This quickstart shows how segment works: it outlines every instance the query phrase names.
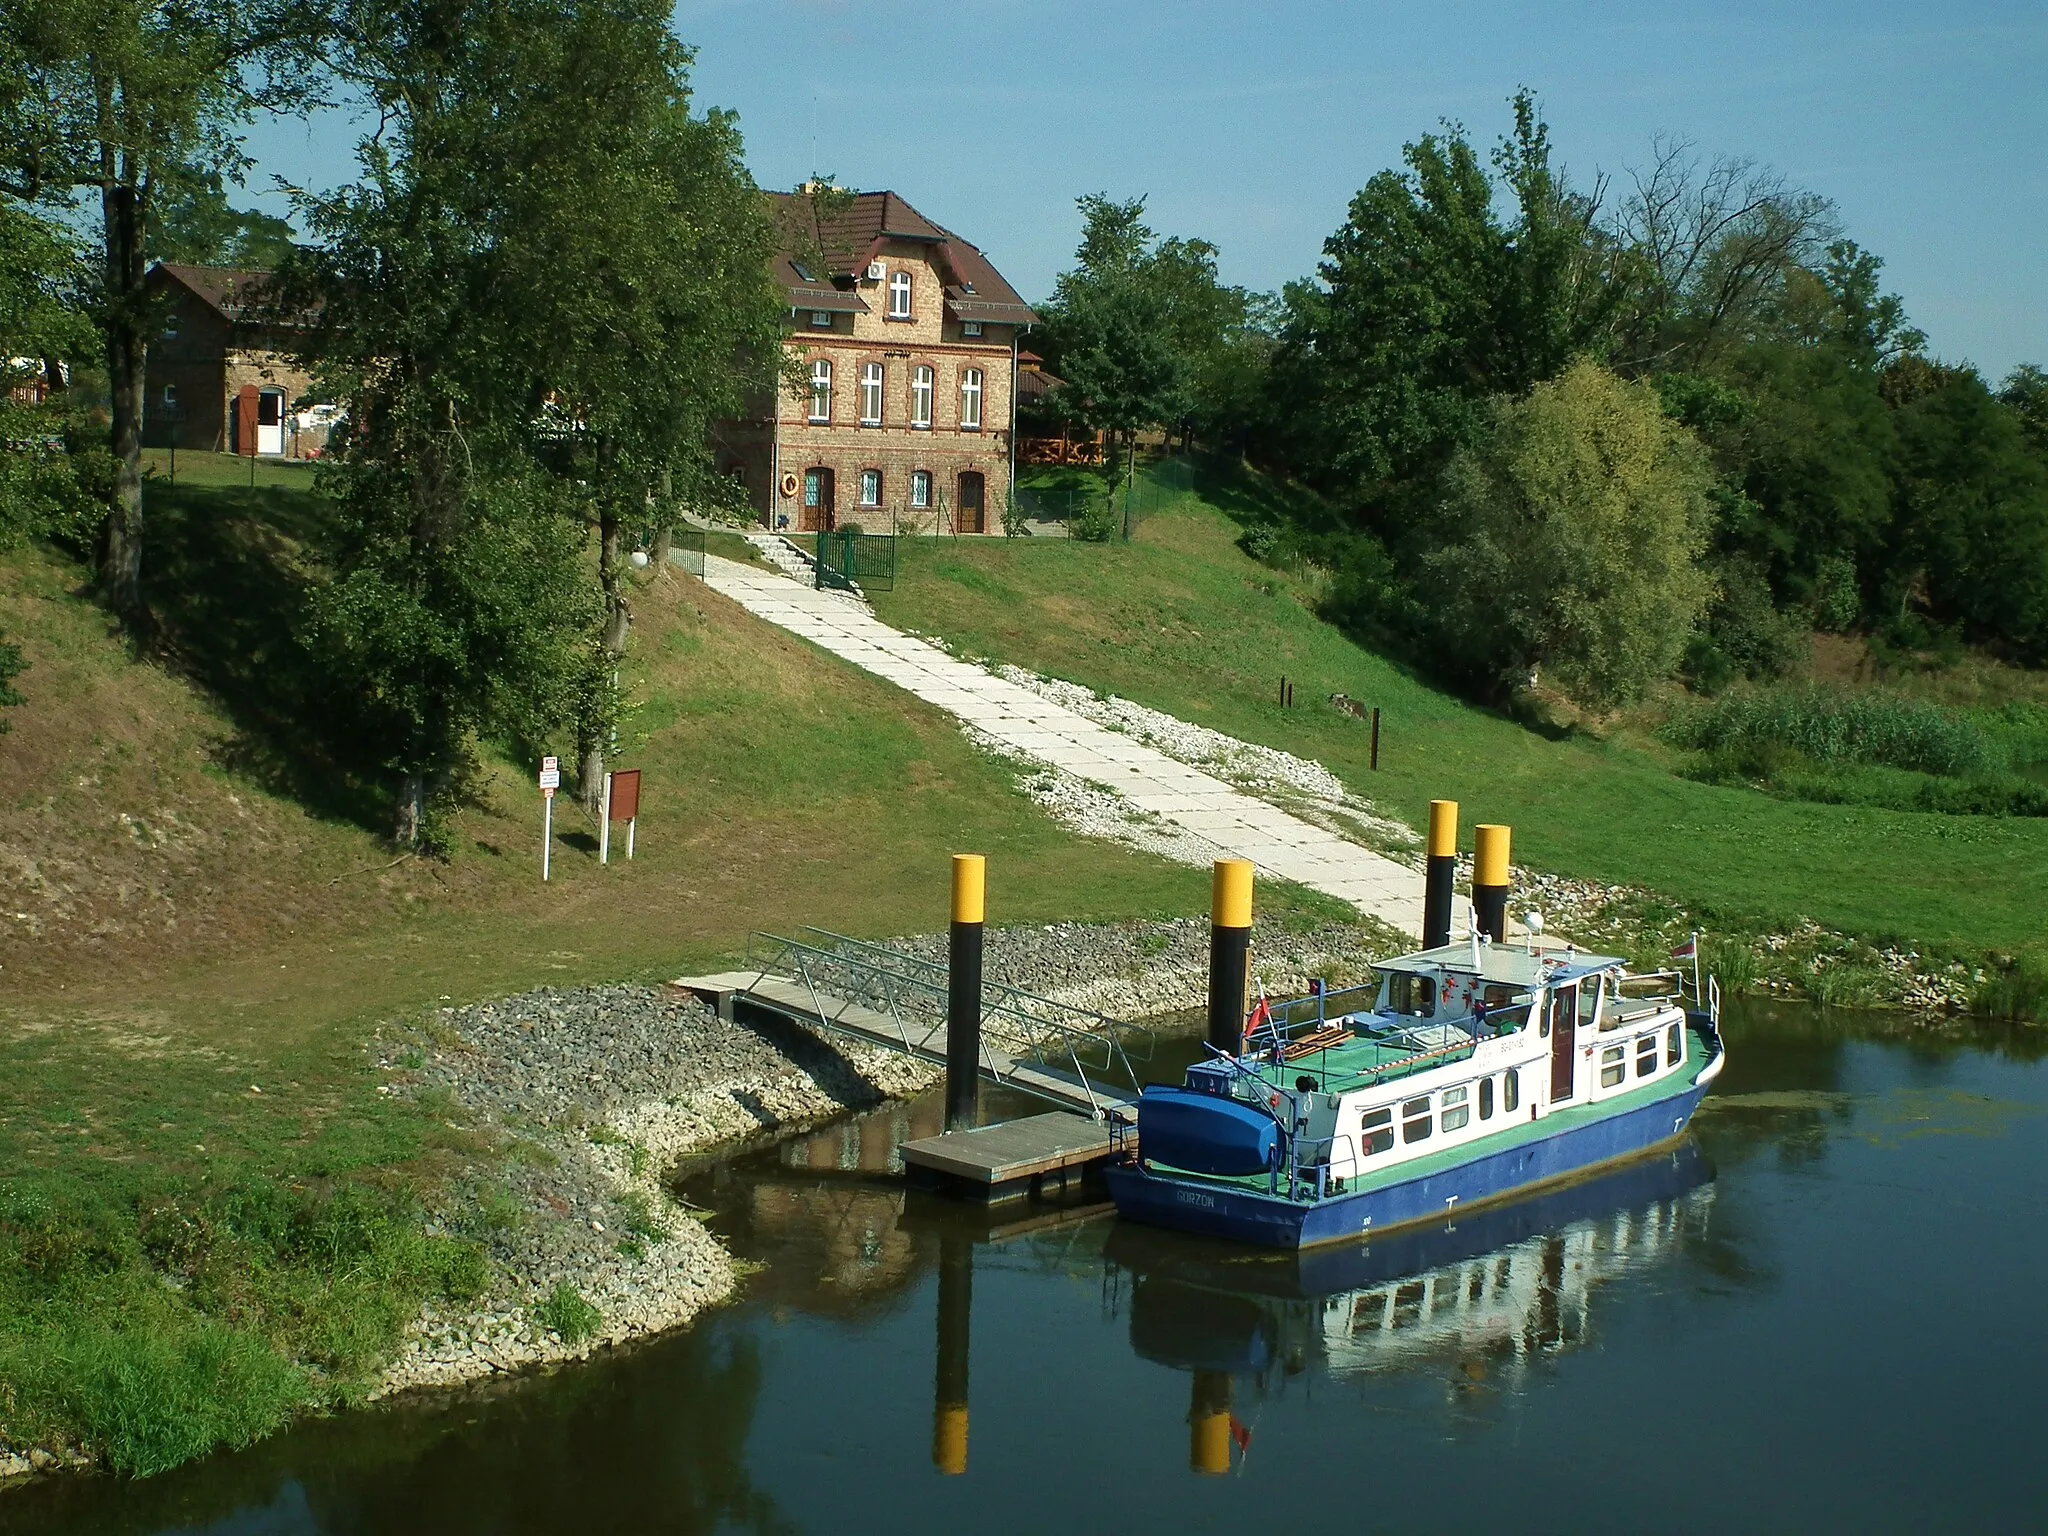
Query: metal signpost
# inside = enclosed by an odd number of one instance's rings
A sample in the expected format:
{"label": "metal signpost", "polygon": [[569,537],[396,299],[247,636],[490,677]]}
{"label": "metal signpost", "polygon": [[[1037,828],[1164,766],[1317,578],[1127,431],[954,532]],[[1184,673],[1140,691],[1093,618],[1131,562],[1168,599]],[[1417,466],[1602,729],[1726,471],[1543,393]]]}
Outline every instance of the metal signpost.
{"label": "metal signpost", "polygon": [[542,856],[542,874],[544,883],[549,880],[552,833],[552,802],[560,783],[560,774],[557,756],[547,756],[542,759],[538,780],[544,799],[544,834]]}

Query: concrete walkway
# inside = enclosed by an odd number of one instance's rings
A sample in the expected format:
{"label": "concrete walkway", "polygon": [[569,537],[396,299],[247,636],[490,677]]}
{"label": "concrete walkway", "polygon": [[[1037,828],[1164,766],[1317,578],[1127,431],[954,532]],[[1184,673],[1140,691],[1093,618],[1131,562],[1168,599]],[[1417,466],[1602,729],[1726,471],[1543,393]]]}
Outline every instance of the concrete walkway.
{"label": "concrete walkway", "polygon": [[706,558],[706,584],[759,616],[888,681],[993,737],[1018,757],[1050,765],[1114,789],[1131,804],[1215,844],[1218,855],[1248,858],[1259,871],[1338,897],[1411,936],[1420,933],[1423,874],[1301,819],[1050,701],[880,622],[866,606],[844,594],[815,590],[776,572],[712,556]]}

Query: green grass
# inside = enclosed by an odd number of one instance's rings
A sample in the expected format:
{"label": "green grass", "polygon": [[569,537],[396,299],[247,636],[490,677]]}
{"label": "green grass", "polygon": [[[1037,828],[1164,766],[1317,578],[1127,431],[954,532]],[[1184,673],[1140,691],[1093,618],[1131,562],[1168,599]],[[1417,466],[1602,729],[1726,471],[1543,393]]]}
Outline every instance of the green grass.
{"label": "green grass", "polygon": [[576,1344],[594,1333],[603,1320],[597,1308],[586,1300],[573,1286],[563,1282],[557,1284],[551,1292],[534,1310],[534,1318],[543,1327],[553,1332],[567,1344]]}
{"label": "green grass", "polygon": [[[1116,693],[1226,732],[1317,758],[1383,811],[1419,827],[1434,796],[1459,800],[1465,833],[1479,820],[1511,824],[1517,860],[1568,875],[1647,887],[1730,923],[1777,923],[1802,915],[1848,932],[1981,951],[2038,944],[2042,930],[2033,896],[2048,880],[2048,823],[1793,802],[1679,777],[1672,753],[1653,742],[1538,732],[1454,698],[1318,620],[1306,604],[1318,589],[1316,572],[1289,573],[1253,562],[1238,546],[1239,522],[1191,500],[1146,522],[1130,546],[1029,540],[905,542],[895,590],[874,599],[885,620],[948,639],[961,649]],[[1381,770],[1369,770],[1369,727],[1328,705],[1338,692],[1383,712]],[[1252,510],[1271,495],[1256,488],[1228,493]],[[1282,673],[1297,686],[1293,710],[1277,703]]]}
{"label": "green grass", "polygon": [[315,466],[310,462],[267,457],[254,457],[179,449],[174,456],[168,449],[147,449],[141,454],[145,479],[178,486],[311,489]]}

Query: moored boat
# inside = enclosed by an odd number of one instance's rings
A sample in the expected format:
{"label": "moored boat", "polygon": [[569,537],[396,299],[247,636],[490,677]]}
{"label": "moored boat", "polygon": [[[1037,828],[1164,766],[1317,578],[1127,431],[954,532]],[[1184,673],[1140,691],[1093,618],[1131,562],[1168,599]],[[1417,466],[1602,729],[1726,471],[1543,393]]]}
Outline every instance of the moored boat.
{"label": "moored boat", "polygon": [[1376,986],[1255,1010],[1236,1052],[1219,1051],[1188,1068],[1181,1086],[1149,1085],[1136,1106],[1136,1151],[1106,1169],[1119,1214],[1146,1223],[1275,1247],[1296,1248],[1385,1231],[1503,1199],[1650,1151],[1678,1139],[1724,1061],[1717,986],[1674,970],[1632,974],[1625,961],[1533,935],[1524,942],[1495,944],[1476,932],[1470,938],[1382,961]]}

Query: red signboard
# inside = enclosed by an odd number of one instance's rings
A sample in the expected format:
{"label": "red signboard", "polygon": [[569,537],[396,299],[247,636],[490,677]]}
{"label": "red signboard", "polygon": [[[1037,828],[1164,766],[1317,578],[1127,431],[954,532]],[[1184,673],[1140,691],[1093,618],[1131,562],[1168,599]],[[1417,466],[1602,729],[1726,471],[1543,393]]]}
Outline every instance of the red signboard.
{"label": "red signboard", "polygon": [[610,815],[612,820],[633,820],[637,818],[641,775],[639,770],[627,770],[613,773],[611,781],[611,798]]}

